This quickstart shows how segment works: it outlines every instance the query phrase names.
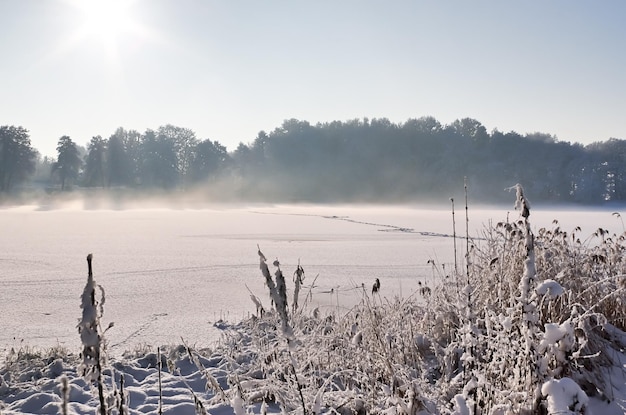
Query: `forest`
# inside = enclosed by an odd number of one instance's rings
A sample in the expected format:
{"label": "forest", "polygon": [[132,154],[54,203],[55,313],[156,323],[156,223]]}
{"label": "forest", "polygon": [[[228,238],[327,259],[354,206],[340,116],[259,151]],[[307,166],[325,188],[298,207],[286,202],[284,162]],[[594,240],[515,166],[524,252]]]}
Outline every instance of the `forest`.
{"label": "forest", "polygon": [[49,194],[100,188],[104,191],[126,191],[139,194],[155,191],[175,192],[200,191],[211,201],[228,200],[306,202],[366,202],[389,203],[436,200],[448,200],[467,180],[472,198],[488,203],[506,202],[511,197],[505,190],[520,182],[536,202],[596,204],[626,201],[626,140],[614,138],[585,145],[563,141],[544,133],[488,132],[480,122],[471,118],[464,118],[445,125],[432,117],[422,117],[395,124],[386,118],[360,119],[312,124],[306,121],[290,119],[270,132],[261,131],[250,143],[241,143],[231,152],[218,141],[198,138],[192,129],[169,125],[140,132],[120,127],[107,138],[95,135],[84,147],[67,136],[58,138],[57,157],[43,157],[31,144],[28,130],[21,126],[0,126],[0,198],[6,199],[25,194]]}

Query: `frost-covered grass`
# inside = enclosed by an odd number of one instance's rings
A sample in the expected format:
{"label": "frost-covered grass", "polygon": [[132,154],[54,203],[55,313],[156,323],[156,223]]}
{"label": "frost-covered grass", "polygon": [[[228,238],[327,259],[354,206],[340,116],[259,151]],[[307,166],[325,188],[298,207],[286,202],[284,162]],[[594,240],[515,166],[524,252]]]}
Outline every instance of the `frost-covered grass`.
{"label": "frost-covered grass", "polygon": [[[625,239],[600,229],[586,239],[579,230],[567,234],[558,224],[532,232],[532,214],[486,226],[480,237],[470,240],[468,256],[455,274],[433,259],[433,280],[406,296],[385,296],[385,280],[377,293],[365,285],[354,292],[360,300],[349,309],[314,307],[305,286],[300,289],[297,308],[291,306],[295,300],[282,290],[294,293],[296,277],[310,282],[316,270],[307,267],[307,275],[300,266],[292,270],[259,251],[261,268],[255,277],[267,282],[266,292],[254,291],[250,305],[258,314],[234,324],[221,321],[214,326],[222,332],[222,340],[208,350],[185,344],[158,349],[146,346],[109,361],[102,370],[106,401],[113,413],[165,413],[169,414],[322,413],[357,414],[469,414],[568,413],[623,414],[626,407],[626,359],[624,261]],[[96,383],[76,372],[85,358],[63,348],[40,351],[24,348],[10,351],[0,372],[0,397],[4,404],[1,413],[60,413],[63,405],[62,379],[67,379],[68,413],[94,413],[99,403]],[[124,393],[120,393],[120,378],[124,375]]]}
{"label": "frost-covered grass", "polygon": [[[442,379],[452,385],[448,398],[454,393],[460,414],[469,409],[472,413],[534,413],[557,407],[584,408],[583,395],[592,396],[609,401],[623,400],[623,380],[615,380],[613,370],[618,367],[624,380],[624,319],[626,307],[626,292],[624,288],[624,238],[616,235],[609,237],[601,228],[592,237],[601,239],[582,242],[577,234],[569,235],[558,228],[557,222],[552,230],[540,229],[536,236],[530,228],[530,212],[520,187],[517,200],[522,214],[518,221],[499,223],[486,229],[482,240],[474,241],[470,250],[466,275],[457,279],[457,285],[443,284],[435,291],[429,324],[440,329],[433,340],[447,350],[439,366],[447,368]],[[580,388],[567,395],[571,401],[554,404],[556,385],[555,379],[571,379]]]}
{"label": "frost-covered grass", "polygon": [[[313,310],[289,316],[295,341],[291,343],[285,338],[279,315],[271,311],[236,324],[218,323],[224,340],[213,348],[200,350],[184,345],[165,348],[162,354],[162,373],[158,369],[157,350],[147,347],[133,351],[110,363],[103,372],[110,403],[116,402],[114,380],[119,385],[120,375],[124,374],[129,413],[157,413],[160,404],[165,414],[201,414],[198,403],[210,414],[255,413],[302,413],[302,400],[308,413],[404,413],[411,414],[462,413],[463,404],[471,408],[459,363],[459,347],[449,340],[455,337],[455,327],[444,328],[452,321],[444,317],[435,321],[436,310],[429,312],[415,299],[385,300],[365,292],[361,303],[348,312],[319,314]],[[62,402],[60,389],[62,376],[69,379],[69,413],[92,415],[99,404],[95,385],[87,382],[75,372],[81,358],[65,350],[23,353],[0,371],[3,381],[2,398],[6,406],[1,413],[58,413]],[[605,377],[613,382],[613,397],[610,404],[606,398],[597,394],[591,399],[597,414],[619,414],[626,398],[620,366],[606,367]],[[545,405],[555,407],[581,393],[570,380],[542,384],[546,392]],[[624,364],[624,333],[607,325],[603,351]],[[516,399],[522,400],[525,390],[500,388],[497,401],[488,401],[493,414]],[[510,372],[504,371],[500,377],[491,380],[503,385]],[[162,379],[162,398],[158,386],[159,372]],[[597,370],[592,363],[587,374]],[[563,392],[557,389],[560,385],[567,386]]]}

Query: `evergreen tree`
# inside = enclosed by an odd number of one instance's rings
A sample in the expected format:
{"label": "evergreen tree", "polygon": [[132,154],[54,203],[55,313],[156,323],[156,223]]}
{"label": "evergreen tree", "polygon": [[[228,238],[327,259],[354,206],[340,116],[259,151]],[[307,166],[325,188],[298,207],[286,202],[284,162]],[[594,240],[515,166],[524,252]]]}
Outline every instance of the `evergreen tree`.
{"label": "evergreen tree", "polygon": [[23,181],[34,172],[37,156],[37,152],[32,148],[28,131],[24,127],[8,126],[0,126],[0,192],[11,190],[14,185]]}
{"label": "evergreen tree", "polygon": [[91,140],[88,146],[88,153],[85,164],[85,185],[90,187],[99,186],[104,188],[106,184],[106,164],[107,142],[100,136],[94,136]]}
{"label": "evergreen tree", "polygon": [[57,175],[61,183],[61,191],[65,190],[66,184],[68,181],[77,179],[82,165],[82,161],[80,155],[77,145],[73,142],[69,136],[64,136],[59,139],[57,146],[57,161],[53,164],[52,171],[53,174]]}

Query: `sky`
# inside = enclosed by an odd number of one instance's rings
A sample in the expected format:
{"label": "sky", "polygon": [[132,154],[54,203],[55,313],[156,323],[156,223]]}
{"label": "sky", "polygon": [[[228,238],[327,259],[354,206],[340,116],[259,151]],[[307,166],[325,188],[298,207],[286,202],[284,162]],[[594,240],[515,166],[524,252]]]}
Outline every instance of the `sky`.
{"label": "sky", "polygon": [[384,118],[400,123],[414,117],[433,116],[445,125],[465,116],[477,119],[489,130],[552,133],[560,141],[588,143],[626,137],[626,2],[615,0],[597,2],[570,0],[511,2],[490,1],[358,0],[273,1],[147,0],[0,0],[0,125],[16,125],[29,129],[32,145],[44,155],[55,155],[58,138],[66,134],[83,146],[95,135],[107,138],[119,127],[141,131],[169,124],[194,130],[198,139],[215,139],[232,151],[241,142],[250,144],[261,130],[270,132],[291,117],[315,123],[360,118]]}

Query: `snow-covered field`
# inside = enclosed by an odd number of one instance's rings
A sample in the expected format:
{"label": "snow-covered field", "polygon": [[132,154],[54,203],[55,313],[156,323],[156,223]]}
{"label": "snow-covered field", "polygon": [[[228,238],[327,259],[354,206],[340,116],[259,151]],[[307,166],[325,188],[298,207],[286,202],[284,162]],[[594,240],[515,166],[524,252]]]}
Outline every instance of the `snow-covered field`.
{"label": "snow-covered field", "polygon": [[[47,210],[36,207],[19,207],[0,210],[0,356],[9,356],[11,351],[61,346],[76,354],[82,349],[76,327],[80,314],[79,299],[87,278],[86,254],[94,254],[94,276],[107,292],[103,323],[115,322],[107,334],[109,355],[121,365],[134,365],[128,376],[132,399],[145,401],[144,406],[134,406],[136,413],[156,413],[154,361],[122,358],[122,353],[142,348],[153,351],[156,346],[166,346],[173,351],[183,340],[194,348],[212,347],[223,340],[224,328],[256,313],[248,289],[268,305],[267,290],[259,270],[257,243],[270,262],[277,258],[289,280],[299,261],[306,273],[303,292],[312,292],[312,309],[346,311],[361,300],[362,285],[369,290],[376,277],[381,281],[381,297],[413,296],[421,285],[439,277],[433,270],[432,261],[453,269],[455,260],[451,210],[413,207],[261,205],[257,206],[222,206],[200,209],[160,209],[88,210],[69,208]],[[611,210],[593,211],[534,209],[531,219],[534,228],[551,227],[557,218],[562,229],[569,231],[580,225],[585,236],[602,227],[621,235],[623,229],[622,219]],[[183,380],[195,385],[206,381],[177,356],[171,358],[181,364],[184,377],[173,377],[165,413],[195,413]],[[38,395],[37,401],[12,397],[12,411],[1,413],[58,413],[58,406],[50,396],[58,396],[58,384],[48,380],[55,393]],[[479,237],[485,223],[519,219],[513,208],[469,210],[469,235]],[[457,259],[461,263],[465,250],[465,211],[456,207]],[[72,383],[76,413],[89,413],[91,396],[86,396],[78,380]],[[59,362],[43,369],[55,375],[67,372],[67,366]],[[205,365],[225,369],[226,361],[205,361]]]}
{"label": "snow-covered field", "polygon": [[[78,301],[87,276],[86,254],[94,253],[94,275],[106,291],[106,321],[115,322],[115,328],[109,331],[110,351],[115,354],[138,345],[178,344],[181,337],[193,344],[208,345],[220,337],[212,325],[217,319],[237,321],[256,311],[245,286],[258,295],[265,294],[264,282],[258,270],[257,243],[271,260],[278,258],[285,269],[293,272],[299,259],[308,276],[305,285],[319,275],[312,291],[315,303],[329,307],[349,307],[361,297],[353,289],[363,284],[370,287],[376,277],[381,280],[383,296],[409,295],[419,287],[417,283],[433,276],[429,259],[454,267],[452,211],[401,207],[293,206],[258,206],[187,210],[153,209],[112,211],[68,209],[42,211],[32,206],[0,210],[0,328],[0,351],[22,345],[48,347],[60,345],[75,349],[80,345],[75,326],[79,316]],[[535,211],[532,218],[534,227],[550,226],[556,218],[566,231],[580,225],[589,235],[600,226],[621,232],[621,222],[608,211]],[[476,237],[488,221],[517,220],[518,214],[513,210],[486,210],[470,211],[470,234]],[[457,236],[465,235],[465,213],[462,209],[455,214]],[[457,256],[461,262],[465,244],[457,238]]]}
{"label": "snow-covered field", "polygon": [[376,277],[381,278],[385,293],[409,293],[416,288],[417,280],[431,275],[428,259],[438,257],[442,261],[452,262],[452,238],[404,231],[398,228],[412,228],[417,232],[451,233],[451,220],[445,212],[402,209],[355,209],[343,207],[254,207],[198,210],[137,210],[103,211],[65,210],[39,211],[26,208],[9,209],[0,212],[0,227],[3,231],[0,248],[0,323],[0,347],[7,348],[22,344],[47,347],[61,345],[76,348],[79,344],[75,326],[79,316],[78,301],[87,276],[86,254],[94,253],[94,275],[106,291],[106,320],[116,323],[109,335],[111,353],[122,352],[136,345],[179,343],[181,336],[193,344],[209,344],[220,336],[212,325],[218,319],[237,321],[256,311],[245,286],[258,295],[266,293],[258,267],[257,244],[273,259],[277,256],[286,269],[295,268],[299,259],[308,276],[307,284],[319,273],[313,292],[315,302],[346,307],[360,297],[352,288],[363,283],[370,286]]}

